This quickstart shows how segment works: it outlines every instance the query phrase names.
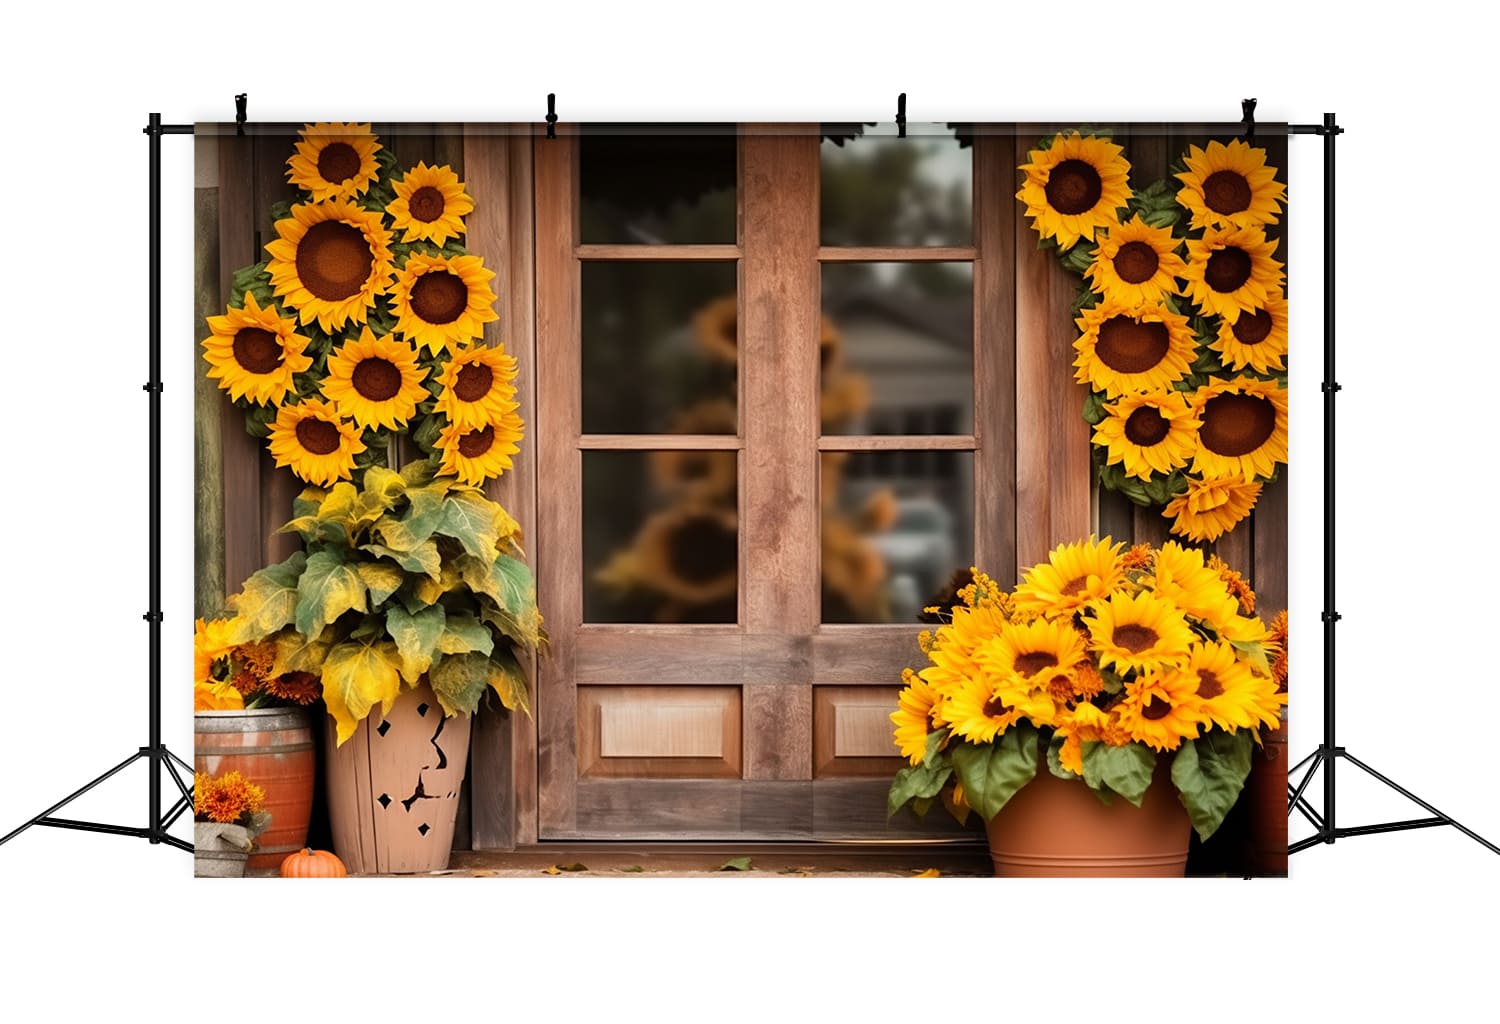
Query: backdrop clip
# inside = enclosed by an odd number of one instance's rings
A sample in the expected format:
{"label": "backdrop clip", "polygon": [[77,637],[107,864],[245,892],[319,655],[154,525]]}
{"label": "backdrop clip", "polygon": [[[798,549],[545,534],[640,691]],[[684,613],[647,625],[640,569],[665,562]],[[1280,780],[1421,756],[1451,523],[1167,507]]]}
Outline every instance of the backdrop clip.
{"label": "backdrop clip", "polygon": [[558,119],[555,109],[555,93],[549,93],[547,97],[547,113],[545,119],[547,123],[547,128],[546,137],[549,139],[555,139],[555,125]]}
{"label": "backdrop clip", "polygon": [[897,111],[895,119],[898,130],[898,138],[906,138],[906,95],[904,92],[899,94],[898,99]]}
{"label": "backdrop clip", "polygon": [[1255,118],[1254,114],[1257,103],[1257,98],[1247,98],[1242,100],[1242,112],[1243,138],[1248,142],[1253,143],[1255,131]]}
{"label": "backdrop clip", "polygon": [[240,93],[235,96],[236,118],[235,116],[236,128],[236,134],[240,137],[245,136],[244,127],[247,121],[247,105],[248,93]]}

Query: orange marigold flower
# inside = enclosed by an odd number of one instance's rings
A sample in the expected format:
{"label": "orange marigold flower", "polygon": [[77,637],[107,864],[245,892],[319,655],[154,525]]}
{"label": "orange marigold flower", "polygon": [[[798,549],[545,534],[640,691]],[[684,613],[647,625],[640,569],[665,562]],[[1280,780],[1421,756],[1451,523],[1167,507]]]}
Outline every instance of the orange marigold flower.
{"label": "orange marigold flower", "polygon": [[248,781],[237,771],[229,771],[215,779],[204,773],[194,773],[194,805],[195,817],[226,824],[235,823],[262,809],[264,805],[264,791],[258,786]]}
{"label": "orange marigold flower", "polygon": [[1272,675],[1278,687],[1278,693],[1287,691],[1288,665],[1288,612],[1282,609],[1273,619],[1270,626],[1271,632],[1268,644],[1275,646],[1277,652],[1272,664]]}
{"label": "orange marigold flower", "polygon": [[307,672],[293,671],[271,679],[267,683],[267,691],[273,696],[300,705],[308,705],[321,698],[321,684],[319,675]]}
{"label": "orange marigold flower", "polygon": [[237,645],[231,652],[231,658],[236,671],[233,680],[236,687],[242,693],[247,695],[265,684],[270,675],[276,654],[276,645],[268,640],[256,643]]}
{"label": "orange marigold flower", "polygon": [[1103,680],[1091,661],[1084,661],[1073,668],[1073,685],[1077,696],[1085,700],[1090,699],[1103,691]]}
{"label": "orange marigold flower", "polygon": [[1233,569],[1217,555],[1210,555],[1207,565],[1209,569],[1217,572],[1229,593],[1237,599],[1245,616],[1254,615],[1256,598],[1254,591],[1238,572]]}
{"label": "orange marigold flower", "polygon": [[1147,544],[1135,544],[1121,557],[1121,568],[1127,572],[1144,570],[1150,566],[1154,550]]}

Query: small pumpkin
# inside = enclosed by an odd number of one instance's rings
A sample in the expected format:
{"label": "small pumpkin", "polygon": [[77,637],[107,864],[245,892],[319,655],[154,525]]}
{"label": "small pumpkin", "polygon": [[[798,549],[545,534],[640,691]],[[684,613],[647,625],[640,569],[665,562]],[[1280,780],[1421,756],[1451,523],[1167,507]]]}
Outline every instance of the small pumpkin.
{"label": "small pumpkin", "polygon": [[280,868],[280,876],[284,878],[316,878],[347,877],[347,870],[342,861],[332,852],[305,848],[288,856],[282,862]]}

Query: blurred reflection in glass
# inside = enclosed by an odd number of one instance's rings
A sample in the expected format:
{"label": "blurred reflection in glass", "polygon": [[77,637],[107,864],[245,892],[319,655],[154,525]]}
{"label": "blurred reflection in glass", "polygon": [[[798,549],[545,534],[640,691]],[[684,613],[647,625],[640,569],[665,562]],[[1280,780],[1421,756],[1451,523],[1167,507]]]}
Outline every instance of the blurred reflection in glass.
{"label": "blurred reflection in glass", "polygon": [[602,126],[596,129],[585,127],[579,143],[580,227],[581,241],[586,244],[733,244],[736,240],[737,141],[733,126],[720,126],[717,131],[653,135],[621,132],[622,126]]}
{"label": "blurred reflection in glass", "polygon": [[[737,326],[735,317],[736,265],[732,262],[583,262],[581,280],[583,433],[735,433],[736,355]],[[706,430],[688,421],[689,414],[705,396],[721,396],[732,413],[716,429]]]}
{"label": "blurred reflection in glass", "polygon": [[964,146],[944,125],[910,125],[908,139],[896,138],[894,125],[864,128],[865,135],[841,141],[826,140],[821,143],[821,243],[830,246],[964,246],[972,243],[973,150]]}
{"label": "blurred reflection in glass", "polygon": [[826,346],[822,366],[824,399],[843,388],[843,379],[853,374],[864,382],[864,407],[859,414],[824,424],[824,433],[900,435],[966,434],[973,430],[973,269],[971,263],[827,263],[822,266],[822,307],[826,324],[837,323],[836,342]]}
{"label": "blurred reflection in glass", "polygon": [[[583,460],[584,621],[591,622],[732,623],[737,621],[737,452],[731,451],[662,450],[646,452],[584,451]],[[694,414],[708,423],[719,422],[733,410],[709,399]]]}
{"label": "blurred reflection in glass", "polygon": [[922,609],[956,571],[973,564],[973,452],[908,450],[885,452],[827,452],[822,454],[822,599],[824,623],[915,623]]}

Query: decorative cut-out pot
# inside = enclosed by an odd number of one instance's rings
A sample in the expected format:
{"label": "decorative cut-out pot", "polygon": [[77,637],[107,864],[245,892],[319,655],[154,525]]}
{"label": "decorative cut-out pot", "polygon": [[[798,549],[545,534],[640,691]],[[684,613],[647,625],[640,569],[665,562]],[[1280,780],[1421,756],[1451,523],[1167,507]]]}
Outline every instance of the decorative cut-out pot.
{"label": "decorative cut-out pot", "polygon": [[242,877],[245,873],[247,857],[254,842],[250,833],[244,826],[211,822],[196,822],[194,830],[194,877]]}
{"label": "decorative cut-out pot", "polygon": [[460,793],[468,757],[471,717],[462,714],[448,719],[426,682],[398,697],[387,716],[377,706],[342,746],[336,745],[333,720],[327,719],[328,753],[327,777],[329,810],[334,849],[351,874],[422,873],[447,869]]}
{"label": "decorative cut-out pot", "polygon": [[251,870],[276,870],[286,856],[306,846],[316,779],[316,755],[313,728],[308,711],[300,706],[232,711],[201,711],[194,714],[194,770],[216,776],[234,770],[265,791],[265,810],[271,814],[271,826],[257,838],[256,847],[246,866]]}
{"label": "decorative cut-out pot", "polygon": [[996,877],[1181,877],[1185,871],[1191,825],[1162,758],[1139,809],[1120,796],[1107,806],[1083,781],[1058,779],[1043,764],[1036,777],[1013,796],[986,827]]}

